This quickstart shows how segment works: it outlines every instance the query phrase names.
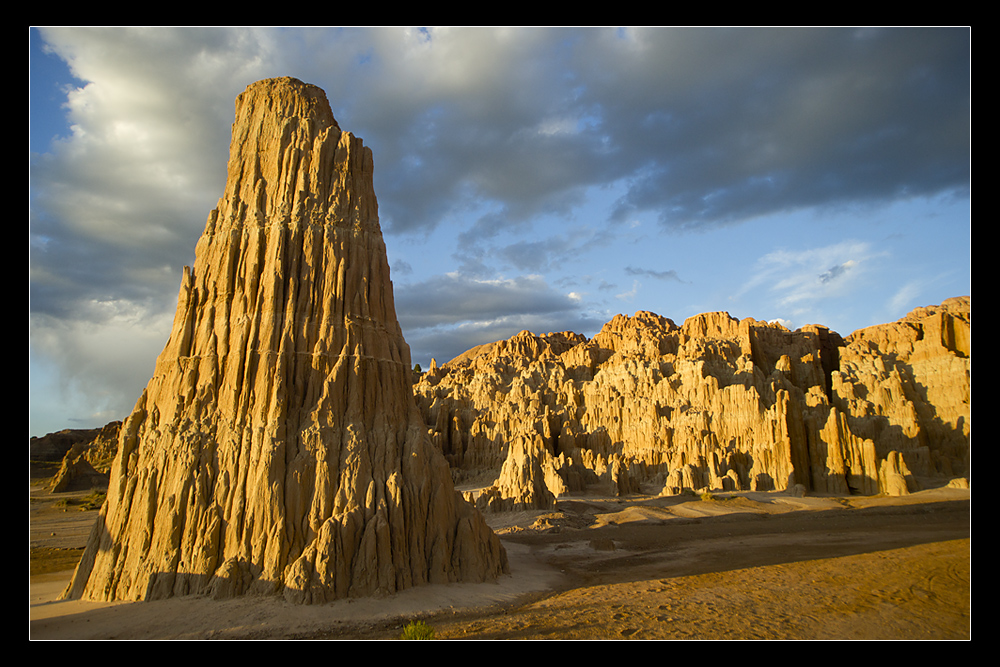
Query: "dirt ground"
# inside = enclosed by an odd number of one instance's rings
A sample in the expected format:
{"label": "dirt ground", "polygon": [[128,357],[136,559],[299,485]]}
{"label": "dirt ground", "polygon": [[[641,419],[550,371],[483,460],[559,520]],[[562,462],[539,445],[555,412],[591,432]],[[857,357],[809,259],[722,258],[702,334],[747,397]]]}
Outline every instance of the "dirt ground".
{"label": "dirt ground", "polygon": [[487,516],[507,548],[512,573],[496,583],[417,587],[386,598],[346,600],[326,605],[296,606],[269,597],[218,601],[196,597],[137,603],[58,602],[97,513],[74,504],[88,493],[50,495],[35,484],[30,499],[31,567],[29,591],[29,638],[37,639],[396,639],[409,621],[420,619],[433,627],[436,639],[576,639],[580,640],[665,639],[971,639],[971,491],[939,488],[903,497],[795,497],[779,493],[716,494],[713,498],[634,496],[624,499],[583,496],[560,500],[556,511],[510,513]]}

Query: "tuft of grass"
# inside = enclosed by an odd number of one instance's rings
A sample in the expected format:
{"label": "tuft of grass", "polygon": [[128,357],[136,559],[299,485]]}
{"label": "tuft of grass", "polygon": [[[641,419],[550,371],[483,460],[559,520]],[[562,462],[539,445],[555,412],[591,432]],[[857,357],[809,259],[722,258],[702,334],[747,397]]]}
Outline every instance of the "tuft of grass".
{"label": "tuft of grass", "polygon": [[106,492],[100,490],[94,489],[91,493],[81,499],[81,510],[85,511],[95,509],[100,509],[106,498]]}
{"label": "tuft of grass", "polygon": [[407,640],[430,640],[434,639],[434,632],[433,628],[422,621],[411,621],[404,629],[400,639]]}
{"label": "tuft of grass", "polygon": [[66,509],[70,507],[76,507],[81,511],[100,509],[106,498],[106,492],[98,489],[93,489],[88,495],[80,498],[63,498],[55,501],[54,506]]}

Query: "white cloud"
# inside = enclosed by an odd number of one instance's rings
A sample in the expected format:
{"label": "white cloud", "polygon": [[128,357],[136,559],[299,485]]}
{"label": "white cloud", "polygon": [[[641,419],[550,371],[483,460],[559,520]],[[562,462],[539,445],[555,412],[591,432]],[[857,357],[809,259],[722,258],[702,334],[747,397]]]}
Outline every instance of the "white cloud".
{"label": "white cloud", "polygon": [[[105,312],[103,319],[95,317],[90,321],[59,320],[43,315],[32,315],[29,321],[30,394],[32,406],[58,405],[63,422],[77,428],[94,428],[113,420],[125,419],[152,375],[156,359],[166,344],[170,329],[173,313],[146,312],[127,302],[117,303],[94,303],[88,310]],[[43,435],[52,429],[28,416],[31,435]]]}
{"label": "white cloud", "polygon": [[894,293],[889,301],[888,308],[890,312],[899,313],[898,317],[905,313],[908,309],[912,308],[912,304],[917,295],[925,288],[925,281],[920,280],[918,281],[911,281],[905,284]]}
{"label": "white cloud", "polygon": [[795,251],[782,249],[771,252],[758,260],[753,274],[737,293],[737,298],[753,290],[765,289],[781,304],[789,305],[801,302],[814,302],[856,289],[862,280],[868,264],[886,255],[872,249],[868,242],[848,241],[819,248],[812,248]]}
{"label": "white cloud", "polygon": [[632,289],[626,292],[620,293],[615,295],[617,299],[624,301],[631,302],[635,297],[637,295],[641,285],[638,280],[633,281]]}
{"label": "white cloud", "polygon": [[[852,30],[389,28],[45,28],[43,38],[82,81],[65,99],[70,133],[30,166],[31,313],[53,319],[33,321],[33,337],[61,327],[73,356],[57,355],[57,344],[38,346],[67,377],[84,377],[103,360],[84,327],[109,322],[108,339],[124,340],[130,327],[92,305],[113,302],[145,309],[151,321],[171,315],[181,266],[190,263],[206,217],[222,192],[234,98],[254,79],[290,75],[324,87],[340,124],[374,149],[381,222],[398,272],[413,283],[397,286],[397,307],[415,335],[461,324],[492,334],[516,324],[575,327],[589,324],[587,296],[553,289],[589,251],[604,244],[611,254],[618,232],[592,194],[622,190],[615,219],[633,226],[646,214],[673,230],[737,223],[793,208],[890,199],[904,191],[921,195],[968,186],[968,30],[883,30],[856,41]],[[869,253],[815,251],[810,260],[770,255],[748,283],[789,308],[860,289],[877,256]],[[407,254],[407,235],[423,236],[439,228],[447,242],[434,249],[437,275],[456,268],[487,279],[501,268],[527,274],[546,271],[546,278],[513,277],[494,283],[426,275],[427,260]],[[637,297],[637,283],[620,298]]]}
{"label": "white cloud", "polygon": [[866,300],[882,277],[881,267],[891,259],[887,252],[876,250],[869,242],[845,241],[840,243],[814,248],[773,250],[757,260],[748,278],[730,299],[735,303],[741,304],[741,310],[758,317],[800,324],[813,323],[834,326],[832,309],[836,309],[837,320],[843,316],[848,308],[845,304],[860,304]]}

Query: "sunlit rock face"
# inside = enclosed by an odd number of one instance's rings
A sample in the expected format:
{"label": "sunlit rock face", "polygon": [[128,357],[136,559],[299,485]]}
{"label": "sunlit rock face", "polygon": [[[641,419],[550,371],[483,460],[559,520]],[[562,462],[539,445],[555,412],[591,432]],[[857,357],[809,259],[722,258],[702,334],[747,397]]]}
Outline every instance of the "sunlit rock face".
{"label": "sunlit rock face", "polygon": [[409,350],[398,325],[374,189],[372,152],[360,140],[338,126],[323,90],[288,77],[252,83],[236,100],[226,188],[198,243],[194,269],[185,268],[172,332],[149,383],[123,427],[107,499],[78,570],[64,596],[104,600],[138,600],[197,593],[226,597],[250,593],[281,594],[293,602],[316,603],[346,597],[386,594],[420,584],[491,581],[507,570],[506,553],[477,510],[455,493],[446,461],[431,443],[413,399]]}
{"label": "sunlit rock face", "polygon": [[[536,487],[543,477],[555,497],[602,485],[608,494],[628,493],[643,488],[670,494],[705,488],[728,490],[793,490],[823,493],[904,493],[918,488],[921,478],[968,476],[970,425],[970,299],[956,297],[939,306],[918,309],[900,321],[861,330],[845,338],[822,326],[808,326],[793,332],[775,324],[710,312],[690,318],[682,326],[648,311],[614,318],[591,341],[572,333],[536,335],[526,331],[502,342],[481,346],[425,374],[415,388],[419,407],[434,439],[460,477],[498,480],[480,505],[521,506],[531,497],[539,508],[552,504]],[[538,465],[514,464],[508,458],[527,455],[538,459]],[[526,480],[518,490],[511,486],[515,479]]]}

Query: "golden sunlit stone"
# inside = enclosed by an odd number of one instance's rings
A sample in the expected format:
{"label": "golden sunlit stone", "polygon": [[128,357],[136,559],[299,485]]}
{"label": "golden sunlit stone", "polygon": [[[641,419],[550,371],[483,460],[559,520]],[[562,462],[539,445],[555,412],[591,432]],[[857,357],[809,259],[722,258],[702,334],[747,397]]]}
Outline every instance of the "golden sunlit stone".
{"label": "golden sunlit stone", "polygon": [[65,597],[104,600],[139,600],[197,593],[226,597],[248,593],[281,594],[293,602],[316,603],[345,597],[387,594],[419,584],[491,581],[507,569],[506,553],[477,510],[455,493],[445,460],[430,442],[412,397],[410,354],[398,324],[372,180],[373,154],[360,140],[337,126],[323,90],[288,77],[252,83],[236,100],[226,189],[198,242],[194,269],[185,268],[172,332],[147,386],[123,428],[105,505]]}

